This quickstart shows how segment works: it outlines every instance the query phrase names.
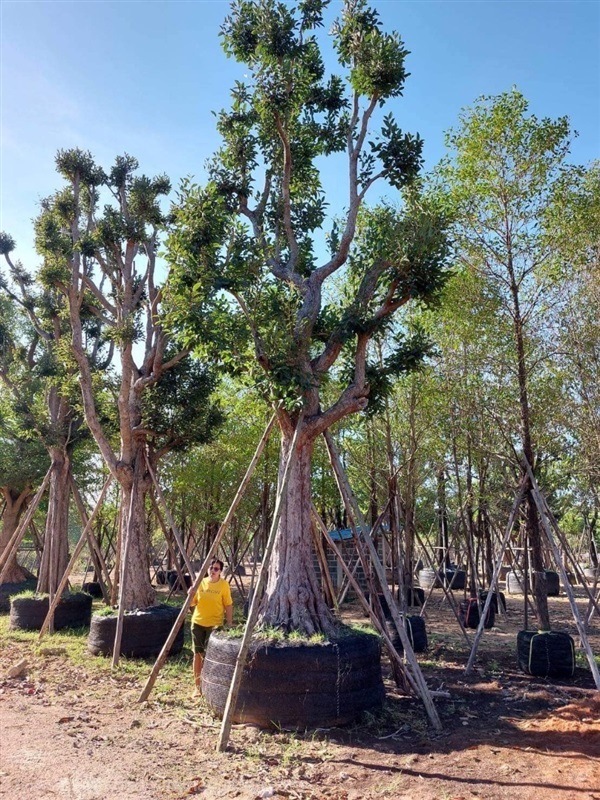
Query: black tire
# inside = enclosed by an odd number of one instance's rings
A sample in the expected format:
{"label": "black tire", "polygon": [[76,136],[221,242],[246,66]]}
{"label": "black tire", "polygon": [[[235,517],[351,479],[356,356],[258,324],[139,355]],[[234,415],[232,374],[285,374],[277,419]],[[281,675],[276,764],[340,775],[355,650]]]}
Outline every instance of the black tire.
{"label": "black tire", "polygon": [[519,667],[523,672],[539,677],[571,678],[574,674],[575,668],[575,650],[573,638],[564,632],[545,631],[541,632],[529,631],[520,631],[517,636],[517,650]]}
{"label": "black tire", "polygon": [[[424,604],[425,596],[424,590],[419,587],[405,587],[404,590],[406,601],[408,607],[420,607]],[[398,589],[397,598],[400,602],[400,589]]]}
{"label": "black tire", "polygon": [[[505,614],[506,610],[506,603],[505,594],[502,592],[494,592],[492,596],[491,604],[490,604],[496,614],[500,613],[500,608]],[[480,590],[479,594],[480,600],[480,606],[483,608],[489,592],[488,590]]]}
{"label": "black tire", "polygon": [[[30,630],[40,630],[49,610],[49,597],[29,597],[25,598],[13,597],[11,603],[9,628],[13,629]],[[87,627],[90,623],[92,607],[92,597],[85,593],[73,593],[64,596],[57,605],[54,616],[54,629]]]}
{"label": "black tire", "polygon": [[407,631],[414,652],[417,653],[423,652],[427,650],[428,644],[425,621],[421,616],[409,616],[407,619]]}
{"label": "black tire", "polygon": [[32,578],[24,581],[16,582],[11,582],[0,584],[0,613],[7,614],[10,612],[10,597],[26,591],[35,591],[37,584],[37,578]]}
{"label": "black tire", "polygon": [[[466,628],[476,629],[480,621],[480,609],[476,598],[470,598],[466,600],[459,603],[459,609],[462,621]],[[484,625],[484,629],[489,629],[493,627],[495,623],[495,610],[492,602],[487,613]]]}
{"label": "black tire", "polygon": [[[381,674],[379,638],[368,634],[354,634],[332,642],[311,645],[252,642],[243,676],[234,717],[234,721],[257,724],[262,727],[280,727],[298,729],[339,725],[353,721],[365,710],[373,711],[381,708],[385,695]],[[217,715],[222,716],[241,640],[228,638],[217,632],[210,636],[202,673],[202,691],[207,702]]]}
{"label": "black tire", "polygon": [[89,595],[94,598],[100,598],[103,596],[101,587],[99,582],[93,581],[87,581],[82,584],[81,590]]}
{"label": "black tire", "polygon": [[167,581],[170,587],[175,590],[186,590],[190,588],[192,584],[191,576],[187,573],[183,573],[184,586],[182,587],[181,581],[176,570],[169,570],[167,573]]}
{"label": "black tire", "polygon": [[[155,656],[159,654],[171,631],[179,612],[178,608],[161,604],[141,611],[125,612],[123,620],[123,630],[121,644],[121,655],[129,657],[146,657]],[[88,642],[88,650],[95,655],[112,655],[116,631],[117,617],[116,613],[109,616],[94,615],[91,620]],[[184,640],[184,625],[182,625],[169,653],[173,655],[181,652]]]}
{"label": "black tire", "polygon": [[[548,597],[559,596],[560,592],[560,580],[559,575],[557,572],[550,570],[544,570],[547,594]],[[532,584],[535,590],[536,580],[536,576],[534,572]]]}
{"label": "black tire", "polygon": [[442,575],[445,581],[445,585],[449,588],[456,591],[461,591],[465,589],[466,581],[466,573],[464,570],[451,568],[452,569],[446,569]]}

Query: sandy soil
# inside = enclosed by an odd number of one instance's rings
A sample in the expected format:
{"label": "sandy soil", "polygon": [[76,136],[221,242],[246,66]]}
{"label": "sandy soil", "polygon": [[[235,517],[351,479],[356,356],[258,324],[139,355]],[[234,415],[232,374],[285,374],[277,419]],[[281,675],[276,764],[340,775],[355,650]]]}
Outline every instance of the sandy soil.
{"label": "sandy soil", "polygon": [[[600,800],[600,697],[588,668],[578,667],[573,681],[549,681],[525,676],[516,669],[516,632],[520,627],[520,600],[509,597],[509,614],[486,633],[473,674],[464,676],[469,650],[447,607],[436,597],[426,612],[430,650],[419,657],[430,688],[450,694],[435,700],[445,730],[435,735],[428,726],[421,702],[398,695],[384,663],[388,697],[383,714],[348,727],[306,733],[264,732],[250,726],[234,725],[227,753],[215,753],[219,727],[202,703],[189,698],[190,686],[180,678],[171,685],[163,682],[146,703],[136,703],[142,684],[139,675],[97,669],[92,661],[75,664],[49,640],[46,648],[33,652],[30,643],[7,640],[0,655],[0,797],[13,800],[61,798],[68,800],[180,800],[196,795],[207,800],[277,798],[300,800],[375,800],[379,798],[421,800]],[[576,633],[565,597],[551,600],[556,627]],[[7,678],[9,669],[24,658],[29,662],[21,677]],[[600,621],[596,620],[590,636],[595,653],[600,653]]]}

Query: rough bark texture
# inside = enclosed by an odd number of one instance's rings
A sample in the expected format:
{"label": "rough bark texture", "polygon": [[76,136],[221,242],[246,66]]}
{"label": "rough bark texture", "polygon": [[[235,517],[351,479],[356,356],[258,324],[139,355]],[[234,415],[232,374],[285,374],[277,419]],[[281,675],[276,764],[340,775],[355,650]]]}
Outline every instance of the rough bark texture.
{"label": "rough bark texture", "polygon": [[[313,563],[311,525],[311,462],[314,443],[312,439],[300,448],[289,479],[269,570],[267,585],[261,609],[260,623],[280,628],[286,631],[296,630],[308,635],[316,633],[334,634],[336,624],[333,615],[324,602]],[[279,468],[279,481],[282,476],[288,456],[292,437],[284,433],[282,439],[281,458]]]}
{"label": "rough bark texture", "polygon": [[[153,605],[156,594],[151,584],[149,568],[150,538],[146,522],[145,501],[146,494],[150,487],[150,477],[144,468],[142,447],[140,446],[136,454],[133,469],[119,470],[122,493],[122,505],[120,546],[121,550],[121,561],[125,567],[120,570],[124,580],[123,602],[125,610],[144,609]],[[127,549],[127,557],[123,557]]]}
{"label": "rough bark texture", "polygon": [[52,466],[51,471],[48,500],[48,511],[45,530],[44,544],[40,566],[37,589],[38,593],[54,593],[68,564],[69,558],[68,533],[68,520],[70,489],[70,458],[61,448],[52,448],[50,452]]}
{"label": "rough bark texture", "polygon": [[[32,493],[30,486],[19,493],[9,488],[3,487],[2,494],[5,504],[2,520],[2,527],[0,531],[0,554],[4,551],[17,527],[27,499]],[[19,564],[16,555],[9,560],[6,574],[3,583],[14,583],[21,582],[28,578],[32,577],[31,573]]]}

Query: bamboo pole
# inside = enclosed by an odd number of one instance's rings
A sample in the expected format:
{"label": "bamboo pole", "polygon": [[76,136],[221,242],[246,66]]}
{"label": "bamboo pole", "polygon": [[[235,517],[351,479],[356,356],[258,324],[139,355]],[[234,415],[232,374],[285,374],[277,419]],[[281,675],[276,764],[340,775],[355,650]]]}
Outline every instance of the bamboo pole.
{"label": "bamboo pole", "polygon": [[394,646],[385,627],[369,603],[350,569],[345,562],[341,552],[337,547],[330,534],[313,505],[313,512],[318,525],[322,532],[327,542],[338,558],[350,585],[354,590],[364,610],[372,623],[382,638],[389,656],[395,662],[403,676],[405,676],[416,696],[419,695],[419,689],[413,677],[410,672],[406,670],[404,662],[402,658]]}
{"label": "bamboo pole", "polygon": [[[315,548],[319,562],[324,586],[324,593],[329,596],[335,613],[339,615],[339,608],[332,582],[326,555],[319,533],[315,527],[311,526]],[[314,505],[313,507],[313,513],[315,513]]]}
{"label": "bamboo pole", "polygon": [[544,501],[530,465],[525,459],[525,463],[531,484],[531,490],[550,546],[564,582],[564,587],[567,594],[577,628],[581,639],[581,643],[586,655],[597,689],[600,690],[600,672],[588,639],[584,624],[579,613],[574,594],[560,556],[560,552],[554,538],[551,527],[548,523],[551,513]]}
{"label": "bamboo pole", "polygon": [[[135,494],[134,486],[132,485],[131,490],[130,505],[128,513],[125,535],[125,540],[120,568],[119,595],[117,620],[113,650],[111,668],[114,669],[118,666],[120,655],[125,610],[124,606],[128,558],[132,537],[131,533]],[[138,458],[135,464],[133,480],[135,484],[139,470],[140,459]]]}
{"label": "bamboo pole", "polygon": [[69,575],[86,541],[88,532],[98,512],[101,507],[106,493],[111,483],[113,478],[112,474],[109,474],[93,511],[86,524],[78,542],[74,548],[72,556],[58,585],[54,597],[50,603],[48,612],[45,618],[39,633],[38,640],[41,640],[52,624],[56,607],[60,601],[63,592],[69,578]]}
{"label": "bamboo pole", "polygon": [[419,693],[418,687],[409,671],[407,671],[402,656],[397,651],[390,638],[387,630],[373,607],[369,602],[358,582],[344,559],[342,552],[337,546],[313,504],[312,510],[315,521],[327,543],[331,548],[339,561],[343,571],[348,580],[348,585],[354,590],[363,609],[373,625],[381,636],[387,649],[390,660],[395,662],[405,680],[410,686],[417,697]]}
{"label": "bamboo pole", "polygon": [[160,671],[167,657],[184,620],[195,594],[218,547],[242,498],[251,479],[259,459],[268,440],[276,420],[275,413],[268,423],[251,462],[234,498],[227,514],[220,528],[200,570],[199,570],[170,633],[156,661],[139,697],[137,702],[142,702],[146,700],[151,692]]}
{"label": "bamboo pole", "polygon": [[[101,583],[100,583],[104,601],[110,605],[110,595],[112,591],[112,583],[107,565],[98,542],[88,522],[86,510],[81,495],[72,475],[71,476],[72,490],[74,499],[82,521],[92,553],[95,557],[100,568],[98,571],[101,578]],[[107,481],[102,491],[102,498],[103,500],[107,485],[112,481]],[[95,516],[99,510],[97,503],[92,514]]]}
{"label": "bamboo pole", "polygon": [[[365,540],[386,601],[390,610],[404,649],[405,657],[410,667],[421,698],[433,727],[439,731],[443,729],[427,685],[420,668],[408,636],[400,617],[396,602],[389,590],[384,569],[381,564],[371,537],[367,535]],[[365,529],[364,521],[356,500],[351,490],[330,432],[327,430],[323,433],[340,493],[348,511],[349,516],[353,516],[359,527]]]}
{"label": "bamboo pole", "polygon": [[[460,613],[452,592],[446,585],[445,581],[441,581],[441,587],[452,610],[459,626],[468,646],[471,647],[471,641],[460,616]],[[423,549],[423,553],[431,569],[437,570],[432,559],[419,534],[415,531],[415,539]],[[424,601],[421,616],[422,616],[425,609],[426,602],[431,596],[435,587],[435,580],[430,588],[426,601]]]}
{"label": "bamboo pole", "polygon": [[166,516],[168,522],[174,537],[176,541],[189,574],[193,581],[195,577],[195,572],[191,562],[186,551],[178,529],[172,516],[165,499],[163,493],[152,468],[148,456],[144,453],[147,468],[149,472],[159,500],[163,506]]}
{"label": "bamboo pole", "polygon": [[480,614],[480,618],[468,661],[465,670],[465,675],[469,675],[472,670],[475,660],[480,640],[483,634],[487,614],[493,598],[493,593],[498,590],[498,578],[502,564],[506,548],[518,513],[526,492],[526,486],[527,482],[524,478],[521,483],[511,510],[498,556],[495,564],[490,587],[482,610]]}
{"label": "bamboo pole", "polygon": [[51,466],[44,478],[42,483],[31,503],[23,519],[14,532],[6,546],[5,550],[0,556],[0,582],[1,584],[8,569],[9,562],[15,555],[30,522],[33,517],[42,496],[48,485],[52,470]]}
{"label": "bamboo pole", "polygon": [[223,752],[227,746],[232,725],[233,717],[249,649],[252,634],[258,615],[261,599],[261,593],[267,578],[269,561],[273,550],[279,521],[283,508],[283,499],[296,456],[296,448],[304,415],[302,411],[297,424],[289,451],[287,460],[277,494],[272,522],[260,569],[255,592],[251,600],[246,623],[235,665],[223,716],[221,729],[216,752]]}

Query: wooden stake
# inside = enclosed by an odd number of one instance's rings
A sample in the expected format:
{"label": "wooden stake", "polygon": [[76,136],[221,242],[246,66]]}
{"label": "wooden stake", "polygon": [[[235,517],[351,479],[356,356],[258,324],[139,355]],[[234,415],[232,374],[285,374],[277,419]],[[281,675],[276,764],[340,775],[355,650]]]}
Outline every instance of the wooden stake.
{"label": "wooden stake", "polygon": [[[419,693],[433,727],[439,731],[443,729],[427,685],[421,671],[399,613],[398,607],[388,587],[386,576],[371,538],[367,535],[365,541],[383,593],[399,635],[404,649],[405,657],[412,670],[412,676],[418,688]],[[357,502],[351,490],[330,432],[326,430],[324,436],[332,465],[340,493],[350,516],[353,516],[359,527],[366,531],[365,525]]]}
{"label": "wooden stake", "polygon": [[[107,565],[98,542],[90,525],[81,495],[72,475],[71,474],[72,491],[75,502],[78,508],[84,529],[87,533],[87,537],[92,555],[92,560],[94,555],[100,568],[98,571],[100,579],[100,584],[104,601],[108,606],[110,603],[110,595],[112,591],[112,583]],[[107,487],[111,481],[107,480],[101,494],[103,500]],[[93,516],[95,517],[100,507],[98,506],[99,500],[96,505],[93,511]]]}
{"label": "wooden stake", "polygon": [[274,512],[270,530],[261,565],[255,591],[251,600],[246,623],[225,706],[220,734],[217,746],[217,753],[225,750],[228,743],[233,717],[249,649],[252,634],[258,615],[261,599],[261,594],[267,578],[269,561],[272,553],[277,533],[277,529],[283,508],[283,499],[296,456],[296,447],[304,415],[302,411],[295,430],[287,460],[277,494]]}
{"label": "wooden stake", "polygon": [[560,552],[554,538],[551,527],[548,522],[551,512],[544,502],[530,464],[525,460],[531,486],[531,490],[540,515],[541,521],[558,568],[564,583],[564,587],[570,603],[574,619],[579,632],[582,646],[586,654],[597,689],[600,690],[600,672],[588,639],[584,624],[579,613],[574,594],[560,556]]}
{"label": "wooden stake", "polygon": [[189,574],[192,580],[195,578],[195,571],[188,556],[176,524],[171,514],[159,484],[152,468],[150,462],[146,453],[144,453],[147,467],[156,490],[158,498],[164,509],[166,517],[174,537],[176,541]]}
{"label": "wooden stake", "polygon": [[131,533],[135,495],[134,486],[139,474],[140,457],[138,457],[135,464],[133,482],[131,489],[130,505],[128,515],[125,536],[126,536],[120,568],[119,594],[118,611],[111,667],[114,670],[118,665],[120,656],[122,636],[124,620],[124,606],[126,582],[126,573],[129,553],[132,537]]}
{"label": "wooden stake", "polygon": [[137,702],[142,702],[146,700],[151,692],[160,671],[167,657],[184,620],[197,590],[217,549],[222,538],[226,531],[251,479],[259,459],[268,440],[276,420],[275,413],[271,418],[257,447],[256,451],[225,518],[219,530],[202,566],[189,590],[184,603],[169,635],[155,663]]}
{"label": "wooden stake", "polygon": [[78,542],[75,547],[71,558],[59,583],[54,596],[49,606],[48,612],[45,618],[39,633],[38,640],[41,640],[52,624],[56,607],[60,601],[61,597],[69,578],[72,569],[86,541],[88,533],[95,518],[102,505],[106,493],[112,481],[112,474],[109,474],[93,511],[86,524]]}
{"label": "wooden stake", "polygon": [[44,493],[48,485],[52,470],[52,466],[46,474],[41,485],[33,499],[23,519],[12,535],[4,551],[0,556],[0,584],[8,570],[9,561],[14,557]]}
{"label": "wooden stake", "polygon": [[471,651],[465,670],[465,674],[469,675],[472,670],[476,656],[480,640],[483,634],[487,614],[493,598],[493,593],[498,590],[498,578],[502,564],[506,547],[515,523],[516,518],[526,493],[527,485],[527,480],[524,478],[521,483],[511,510],[498,556],[495,564],[491,582],[478,625]]}

